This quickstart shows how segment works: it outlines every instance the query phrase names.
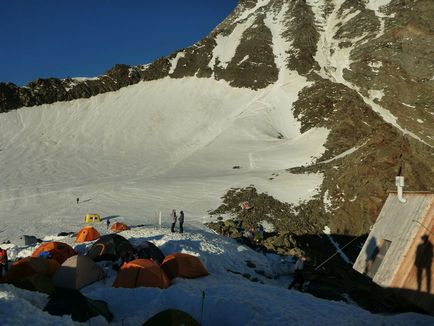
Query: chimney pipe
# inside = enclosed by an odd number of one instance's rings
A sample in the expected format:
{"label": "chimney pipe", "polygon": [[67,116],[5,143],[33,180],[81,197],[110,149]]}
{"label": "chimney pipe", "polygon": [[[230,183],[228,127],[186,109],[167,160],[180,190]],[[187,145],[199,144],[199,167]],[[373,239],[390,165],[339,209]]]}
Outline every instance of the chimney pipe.
{"label": "chimney pipe", "polygon": [[403,196],[404,178],[403,176],[397,176],[395,179],[395,184],[397,187],[398,200],[402,203],[406,203],[406,199]]}

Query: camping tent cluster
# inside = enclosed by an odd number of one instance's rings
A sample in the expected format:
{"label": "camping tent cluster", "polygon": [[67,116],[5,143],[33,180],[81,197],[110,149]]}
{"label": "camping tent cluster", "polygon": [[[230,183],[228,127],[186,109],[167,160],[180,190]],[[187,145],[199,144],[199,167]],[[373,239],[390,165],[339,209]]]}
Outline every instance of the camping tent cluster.
{"label": "camping tent cluster", "polygon": [[96,262],[103,261],[116,261],[120,259],[123,263],[112,286],[119,287],[133,288],[142,286],[145,287],[154,287],[165,288],[169,287],[170,280],[176,277],[194,278],[208,275],[208,272],[199,259],[192,255],[180,253],[170,254],[166,258],[159,248],[149,241],[144,241],[134,248],[128,240],[117,234],[108,234],[100,237],[91,247],[85,255]]}
{"label": "camping tent cluster", "polygon": [[90,246],[85,255],[80,255],[68,244],[61,242],[47,242],[38,247],[31,256],[14,262],[4,277],[0,279],[0,283],[8,283],[28,290],[46,293],[50,295],[50,299],[44,310],[52,314],[59,315],[67,314],[77,321],[85,321],[100,314],[109,321],[113,318],[105,302],[92,300],[82,295],[79,290],[84,287],[105,278],[104,270],[99,266],[99,262],[104,261],[105,266],[110,265],[118,271],[112,287],[118,288],[157,287],[163,289],[168,288],[171,280],[177,277],[194,278],[208,275],[208,271],[197,257],[182,253],[176,253],[165,256],[159,248],[149,241],[144,241],[134,248],[126,238],[114,233],[101,236],[93,227],[85,227],[77,233],[76,243],[98,239]]}

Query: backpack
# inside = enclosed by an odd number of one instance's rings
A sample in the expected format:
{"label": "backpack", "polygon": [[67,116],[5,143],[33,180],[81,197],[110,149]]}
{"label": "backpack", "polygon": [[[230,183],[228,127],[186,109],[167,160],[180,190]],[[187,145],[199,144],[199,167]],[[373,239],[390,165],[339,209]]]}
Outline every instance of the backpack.
{"label": "backpack", "polygon": [[51,252],[46,251],[42,251],[38,256],[39,257],[49,259],[53,257],[51,256],[53,256]]}

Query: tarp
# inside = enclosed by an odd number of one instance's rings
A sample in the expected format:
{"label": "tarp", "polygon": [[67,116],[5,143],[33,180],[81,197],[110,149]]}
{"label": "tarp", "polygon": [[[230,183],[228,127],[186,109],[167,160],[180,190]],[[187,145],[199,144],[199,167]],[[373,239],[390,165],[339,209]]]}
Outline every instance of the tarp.
{"label": "tarp", "polygon": [[121,258],[125,258],[135,251],[134,249],[127,239],[117,234],[108,234],[100,237],[92,246],[88,251],[86,255],[87,256],[95,261],[102,261],[106,260],[115,261]]}
{"label": "tarp", "polygon": [[53,294],[55,290],[55,287],[52,280],[48,275],[41,273],[37,273],[32,275],[31,275],[15,281],[12,284],[17,287],[31,291],[35,291],[44,293],[49,294]]}
{"label": "tarp", "polygon": [[169,278],[170,279],[177,277],[191,278],[195,278],[208,275],[209,274],[207,270],[199,259],[195,256],[183,253],[175,253],[165,257],[161,267]]}
{"label": "tarp", "polygon": [[90,226],[87,226],[83,228],[78,232],[75,242],[78,243],[80,243],[88,241],[92,241],[97,239],[100,237],[100,233],[94,228]]}
{"label": "tarp", "polygon": [[89,257],[76,255],[71,257],[64,262],[57,271],[54,276],[53,279],[54,284],[59,287],[74,289],[79,289],[104,278],[104,273],[102,269],[91,259]]}
{"label": "tarp", "polygon": [[115,280],[112,287],[134,288],[139,287],[150,287],[169,288],[169,281],[167,277],[161,268],[154,261],[146,259],[137,259],[127,263],[124,263],[119,271]]}
{"label": "tarp", "polygon": [[92,300],[86,297],[76,290],[58,288],[52,296],[50,296],[50,300],[45,307],[44,310],[53,315],[61,316],[64,315],[71,315],[71,317],[74,321],[85,322],[91,318],[101,315],[109,322],[114,318],[110,311],[106,302],[101,300]]}
{"label": "tarp", "polygon": [[169,326],[201,326],[192,316],[185,312],[177,309],[168,309],[158,313],[145,322],[142,326],[162,326],[160,325]]}
{"label": "tarp", "polygon": [[38,247],[32,254],[32,257],[38,257],[42,254],[40,253],[46,252],[51,253],[53,259],[57,261],[61,264],[68,258],[77,254],[74,249],[67,244],[62,242],[47,242]]}
{"label": "tarp", "polygon": [[146,259],[150,259],[153,260],[159,264],[160,264],[164,261],[165,256],[162,252],[156,245],[151,242],[147,241],[144,241],[135,247],[138,258]]}

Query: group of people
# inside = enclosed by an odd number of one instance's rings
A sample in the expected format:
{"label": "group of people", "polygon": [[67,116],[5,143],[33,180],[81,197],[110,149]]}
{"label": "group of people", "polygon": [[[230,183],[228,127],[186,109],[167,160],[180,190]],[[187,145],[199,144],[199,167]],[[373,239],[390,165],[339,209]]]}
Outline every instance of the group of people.
{"label": "group of people", "polygon": [[179,218],[177,215],[176,209],[173,209],[171,213],[171,214],[172,221],[171,232],[176,232],[175,228],[176,226],[177,221],[179,221],[179,232],[182,233],[183,233],[184,216],[184,212],[181,210],[179,214]]}
{"label": "group of people", "polygon": [[245,237],[247,237],[252,245],[258,245],[264,238],[264,228],[261,223],[256,228],[252,227],[247,231],[244,233]]}

